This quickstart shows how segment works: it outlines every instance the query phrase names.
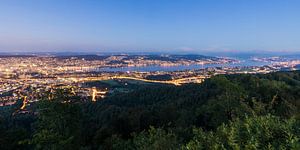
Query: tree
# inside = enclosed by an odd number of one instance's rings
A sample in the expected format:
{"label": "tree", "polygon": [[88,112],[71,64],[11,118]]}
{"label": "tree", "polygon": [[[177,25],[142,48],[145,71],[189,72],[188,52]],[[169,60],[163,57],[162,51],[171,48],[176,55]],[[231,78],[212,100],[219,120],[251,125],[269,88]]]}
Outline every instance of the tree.
{"label": "tree", "polygon": [[162,129],[158,128],[150,127],[150,129],[146,132],[144,131],[137,134],[133,134],[133,139],[131,140],[126,141],[116,138],[114,139],[118,139],[113,143],[113,149],[126,149],[145,150],[168,150],[179,149],[180,147],[176,135],[171,132],[169,132],[169,133]]}
{"label": "tree", "polygon": [[66,102],[69,100],[64,96],[57,96],[57,98],[51,100],[43,100],[38,103],[38,119],[35,125],[36,129],[33,135],[33,137],[30,143],[34,145],[36,149],[69,149],[78,148],[80,145],[80,137],[81,131],[80,129],[82,117],[82,110],[79,104]]}
{"label": "tree", "polygon": [[227,125],[223,124],[214,132],[205,132],[201,129],[195,129],[194,133],[195,135],[193,139],[183,148],[188,149],[300,149],[300,134],[299,123],[295,119],[283,120],[278,117],[268,115],[266,116],[247,117],[243,120],[237,119],[239,120],[232,121]]}

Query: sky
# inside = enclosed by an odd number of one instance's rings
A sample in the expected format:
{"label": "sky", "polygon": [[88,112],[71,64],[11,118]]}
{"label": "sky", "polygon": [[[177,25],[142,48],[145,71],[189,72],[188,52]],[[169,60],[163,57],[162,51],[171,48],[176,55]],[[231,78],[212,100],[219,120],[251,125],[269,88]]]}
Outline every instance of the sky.
{"label": "sky", "polygon": [[276,51],[287,52],[296,52],[300,51],[300,0],[0,0],[0,52],[58,52],[62,51],[83,52],[185,52],[201,52],[205,51],[214,52],[240,52],[265,51],[272,52]]}

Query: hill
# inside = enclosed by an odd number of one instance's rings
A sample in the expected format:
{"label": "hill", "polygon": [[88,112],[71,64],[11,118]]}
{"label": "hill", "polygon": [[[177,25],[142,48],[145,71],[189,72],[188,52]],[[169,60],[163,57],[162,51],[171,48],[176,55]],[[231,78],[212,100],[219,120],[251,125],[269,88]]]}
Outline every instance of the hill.
{"label": "hill", "polygon": [[159,84],[137,88],[127,93],[121,93],[115,94],[95,103],[89,102],[83,102],[75,96],[69,93],[68,89],[63,90],[56,95],[53,101],[41,100],[31,108],[33,113],[25,114],[12,114],[21,106],[16,105],[8,108],[1,108],[0,149],[131,149],[279,149],[299,149],[300,127],[299,121],[300,115],[300,71],[293,72],[280,72],[268,74],[261,74],[251,75],[247,74],[221,75],[213,77],[200,84],[188,84],[181,86],[167,86]]}

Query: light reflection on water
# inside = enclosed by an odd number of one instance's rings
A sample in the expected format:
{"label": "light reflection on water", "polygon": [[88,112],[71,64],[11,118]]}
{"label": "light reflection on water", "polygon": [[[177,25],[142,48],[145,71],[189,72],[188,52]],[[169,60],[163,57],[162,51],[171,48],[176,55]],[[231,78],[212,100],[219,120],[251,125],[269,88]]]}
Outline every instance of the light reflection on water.
{"label": "light reflection on water", "polygon": [[100,68],[99,71],[114,72],[119,72],[134,71],[145,72],[164,71],[176,71],[189,70],[206,68],[215,67],[243,67],[258,66],[262,66],[272,64],[268,62],[260,62],[249,60],[241,60],[241,62],[239,63],[218,64],[206,64],[202,66],[202,65],[195,64],[189,65],[168,66],[160,66],[156,65],[152,66],[148,66],[130,67],[124,67],[112,68],[108,67],[104,68]]}

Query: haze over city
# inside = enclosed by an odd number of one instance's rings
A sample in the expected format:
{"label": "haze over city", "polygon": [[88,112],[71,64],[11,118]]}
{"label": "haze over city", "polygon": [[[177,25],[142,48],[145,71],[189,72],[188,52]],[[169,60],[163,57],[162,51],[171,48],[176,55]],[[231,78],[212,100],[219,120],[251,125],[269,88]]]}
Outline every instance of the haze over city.
{"label": "haze over city", "polygon": [[288,53],[300,52],[300,30],[298,29],[300,25],[299,14],[300,16],[300,1],[296,0],[190,0],[183,1],[181,0],[112,0],[91,1],[81,0],[72,1],[68,0],[45,0],[41,1],[35,0],[16,0],[8,1],[2,0],[0,7],[0,52],[95,52],[99,53],[116,52],[131,52],[186,53],[229,52],[254,52],[258,53],[263,52],[268,53],[277,52]]}

